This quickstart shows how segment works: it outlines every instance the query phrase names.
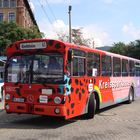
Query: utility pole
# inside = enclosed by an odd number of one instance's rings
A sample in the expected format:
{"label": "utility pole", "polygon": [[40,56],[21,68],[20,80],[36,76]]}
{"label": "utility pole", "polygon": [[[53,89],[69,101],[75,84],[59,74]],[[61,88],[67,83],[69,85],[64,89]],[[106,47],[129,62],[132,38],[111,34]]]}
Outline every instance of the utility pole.
{"label": "utility pole", "polygon": [[71,14],[72,6],[70,5],[68,10],[70,11],[68,11],[69,17],[69,41],[71,44]]}

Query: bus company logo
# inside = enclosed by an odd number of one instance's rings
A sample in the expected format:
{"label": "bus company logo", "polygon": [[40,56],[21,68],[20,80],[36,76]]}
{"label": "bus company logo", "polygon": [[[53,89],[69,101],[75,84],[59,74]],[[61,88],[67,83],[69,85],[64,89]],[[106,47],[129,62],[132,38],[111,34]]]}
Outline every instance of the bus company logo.
{"label": "bus company logo", "polygon": [[90,83],[88,86],[88,90],[89,92],[93,91],[93,83]]}
{"label": "bus company logo", "polygon": [[30,95],[27,96],[27,102],[32,103],[34,102],[34,96],[30,94]]}
{"label": "bus company logo", "polygon": [[130,81],[108,81],[110,80],[106,81],[99,80],[99,89],[104,89],[111,88],[115,88],[128,87],[132,84],[131,83]]}

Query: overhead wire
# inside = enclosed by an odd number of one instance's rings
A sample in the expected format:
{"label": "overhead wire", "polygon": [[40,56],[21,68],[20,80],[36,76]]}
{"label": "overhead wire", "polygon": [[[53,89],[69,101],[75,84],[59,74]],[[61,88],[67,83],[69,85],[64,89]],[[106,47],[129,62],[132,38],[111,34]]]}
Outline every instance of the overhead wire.
{"label": "overhead wire", "polygon": [[51,25],[52,25],[52,22],[45,9],[44,8],[43,4],[39,1],[41,0],[38,0],[38,2],[40,5],[44,13]]}
{"label": "overhead wire", "polygon": [[[52,27],[52,29],[57,35],[58,36],[59,32],[58,34],[53,25],[53,24],[52,20],[51,20],[46,11],[43,5],[40,1],[41,0],[38,0],[39,5],[40,5],[42,10],[47,18],[49,22],[51,27]],[[54,14],[54,16],[55,16],[55,15]],[[56,19],[56,21],[57,21],[57,20]]]}
{"label": "overhead wire", "polygon": [[[41,0],[38,0],[38,2],[42,9],[49,22],[51,26],[53,31],[57,34],[58,37],[59,35],[59,34],[55,29],[53,25],[53,23],[51,19],[47,13],[44,6],[40,1]],[[45,0],[47,5],[48,5],[48,7],[53,17],[55,22],[57,23],[58,21],[49,3],[48,0]]]}
{"label": "overhead wire", "polygon": [[46,2],[50,11],[52,15],[55,20],[56,21],[57,21],[56,17],[48,1],[49,0],[46,0]]}

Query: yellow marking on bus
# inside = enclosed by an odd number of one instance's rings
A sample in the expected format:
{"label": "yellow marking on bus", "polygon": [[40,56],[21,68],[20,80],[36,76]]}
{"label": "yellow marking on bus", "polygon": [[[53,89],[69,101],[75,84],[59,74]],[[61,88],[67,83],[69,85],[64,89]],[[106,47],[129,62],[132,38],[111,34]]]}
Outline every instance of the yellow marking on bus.
{"label": "yellow marking on bus", "polygon": [[100,103],[102,103],[102,99],[100,89],[99,90],[98,86],[94,86],[94,90],[96,90],[98,92]]}

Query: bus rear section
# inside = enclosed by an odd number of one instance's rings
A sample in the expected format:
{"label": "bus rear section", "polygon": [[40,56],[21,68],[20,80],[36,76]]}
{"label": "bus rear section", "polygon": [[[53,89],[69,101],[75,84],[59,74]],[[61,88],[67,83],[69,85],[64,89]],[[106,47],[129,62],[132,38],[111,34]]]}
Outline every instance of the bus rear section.
{"label": "bus rear section", "polygon": [[63,43],[51,40],[33,40],[31,41],[25,41],[17,42],[9,47],[7,50],[7,54],[8,58],[6,65],[5,74],[5,86],[4,84],[5,92],[5,108],[7,113],[21,113],[34,114],[54,116],[61,116],[66,117],[66,109],[65,105],[66,95],[66,86],[65,79],[67,76],[65,70],[65,46]]}

